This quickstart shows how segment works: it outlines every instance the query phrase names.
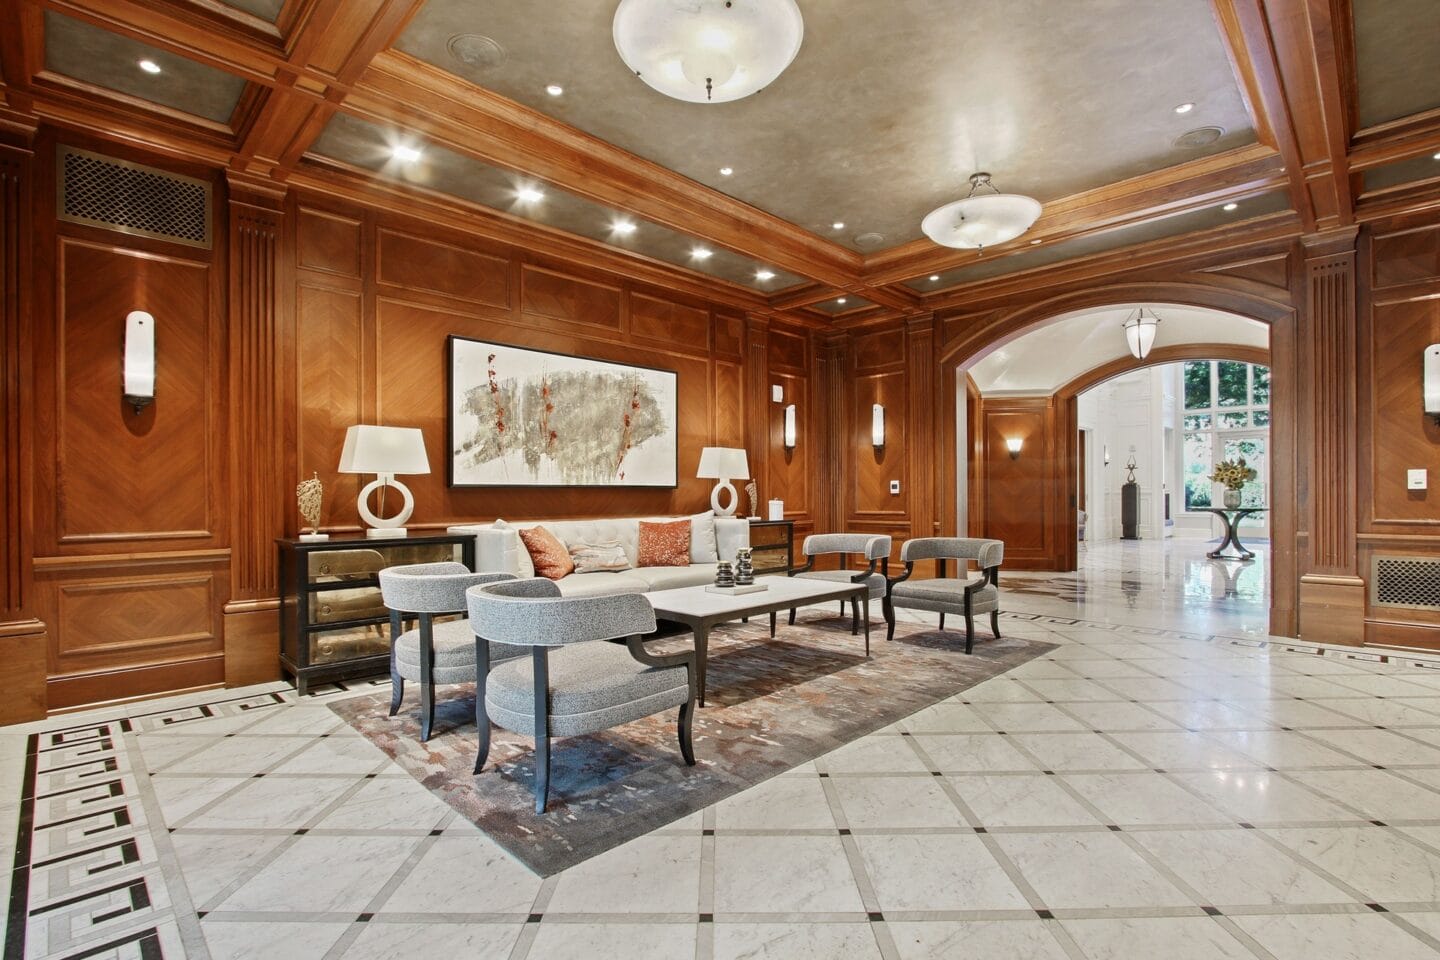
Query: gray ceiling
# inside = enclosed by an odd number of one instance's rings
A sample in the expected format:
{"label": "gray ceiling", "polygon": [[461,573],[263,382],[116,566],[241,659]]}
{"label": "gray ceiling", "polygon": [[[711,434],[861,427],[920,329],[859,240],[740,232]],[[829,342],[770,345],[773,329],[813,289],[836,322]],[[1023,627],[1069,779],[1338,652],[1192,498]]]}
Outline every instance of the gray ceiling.
{"label": "gray ceiling", "polygon": [[1355,50],[1358,81],[1358,124],[1362,128],[1440,107],[1440,3],[1435,0],[1352,0],[1354,15]]}
{"label": "gray ceiling", "polygon": [[[667,99],[630,74],[614,49],[611,26],[616,0],[552,0],[538,19],[534,0],[428,0],[396,45],[402,50],[812,231],[868,253],[917,238],[924,213],[962,194],[967,175],[978,169],[991,171],[1000,189],[1049,200],[1255,141],[1211,8],[1206,0],[888,0],[884,2],[801,0],[806,36],[797,58],[773,85],[750,98],[726,104],[698,105]],[[465,33],[488,36],[504,51],[499,64],[470,65],[449,52],[450,40]],[[1227,129],[1218,141],[1197,149],[1172,146],[1178,134],[1208,124]],[[880,233],[884,240],[866,245],[854,240],[863,233]],[[1183,117],[1172,111],[1182,101],[1198,105]],[[559,98],[544,92],[551,82],[565,87]]]}
{"label": "gray ceiling", "polygon": [[1429,154],[1395,162],[1365,171],[1364,178],[1364,187],[1367,192],[1436,178],[1440,178],[1440,160]]}
{"label": "gray ceiling", "polygon": [[1226,211],[1219,205],[1174,216],[1161,220],[1154,220],[1039,247],[1031,251],[990,258],[982,257],[963,266],[939,273],[936,281],[923,277],[905,282],[908,287],[923,292],[933,292],[953,285],[985,279],[1142,243],[1240,222],[1267,214],[1290,209],[1288,194],[1282,189],[1239,202],[1236,211]]}
{"label": "gray ceiling", "polygon": [[[392,131],[344,114],[335,115],[312,148],[311,153],[370,170],[386,178],[460,197],[501,211],[627,250],[769,293],[802,282],[802,278],[714,246],[709,258],[698,261],[690,255],[697,245],[696,240],[662,226],[640,220],[547,185],[540,185],[544,198],[529,204],[517,199],[517,191],[526,185],[522,177],[432,144],[417,144],[424,151],[420,161],[408,165],[392,160],[390,147],[404,135],[402,131]],[[611,225],[622,220],[636,224],[636,230],[627,236],[616,235]],[[759,281],[755,275],[763,266],[776,274],[771,280]]]}
{"label": "gray ceiling", "polygon": [[[51,11],[45,11],[45,67],[52,72],[218,122],[228,122],[246,84],[241,78]],[[157,75],[147,74],[136,65],[143,59],[153,60],[163,71]]]}

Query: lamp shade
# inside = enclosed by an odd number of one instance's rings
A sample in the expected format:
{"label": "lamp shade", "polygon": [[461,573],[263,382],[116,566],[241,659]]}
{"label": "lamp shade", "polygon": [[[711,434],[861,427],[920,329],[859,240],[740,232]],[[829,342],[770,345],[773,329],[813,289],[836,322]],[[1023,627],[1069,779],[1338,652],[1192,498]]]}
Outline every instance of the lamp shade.
{"label": "lamp shade", "polygon": [[403,475],[426,474],[430,472],[422,431],[418,428],[369,425],[355,425],[348,428],[338,469],[344,473]]}
{"label": "lamp shade", "polygon": [[1140,307],[1123,325],[1129,351],[1137,359],[1145,359],[1150,352],[1155,341],[1160,320],[1154,312]]}
{"label": "lamp shade", "polygon": [[749,479],[748,461],[746,451],[740,448],[703,447],[696,478],[715,479]]}
{"label": "lamp shade", "polygon": [[803,39],[803,19],[795,0],[622,0],[613,19],[613,41],[625,65],[647,85],[670,97],[696,103],[720,103],[748,97],[771,83],[794,60]]}

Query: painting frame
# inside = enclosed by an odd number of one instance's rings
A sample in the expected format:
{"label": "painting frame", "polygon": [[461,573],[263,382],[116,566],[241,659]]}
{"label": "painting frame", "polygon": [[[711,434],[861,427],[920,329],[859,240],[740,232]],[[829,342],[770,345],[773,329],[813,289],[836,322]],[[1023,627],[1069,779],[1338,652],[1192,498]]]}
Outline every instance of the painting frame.
{"label": "painting frame", "polygon": [[[519,488],[524,489],[632,489],[673,490],[679,487],[679,373],[672,369],[567,353],[495,340],[449,334],[446,343],[446,474],[448,487],[459,489]],[[661,409],[665,430],[662,446],[670,447],[670,455],[663,465],[668,468],[668,475],[657,482],[630,479],[602,482],[526,479],[522,477],[478,480],[462,478],[461,459],[465,452],[461,448],[458,417],[460,402],[459,391],[467,392],[484,385],[486,381],[472,379],[460,384],[460,345],[467,349],[509,351],[535,358],[555,358],[567,364],[594,368],[594,372],[638,372],[647,377],[669,378],[663,393],[668,402],[668,409]]]}

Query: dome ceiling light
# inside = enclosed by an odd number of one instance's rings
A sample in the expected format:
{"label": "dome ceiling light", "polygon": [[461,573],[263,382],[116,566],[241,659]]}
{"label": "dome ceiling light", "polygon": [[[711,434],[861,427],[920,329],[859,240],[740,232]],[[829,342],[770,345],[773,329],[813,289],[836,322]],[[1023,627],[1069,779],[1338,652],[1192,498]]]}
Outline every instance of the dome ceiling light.
{"label": "dome ceiling light", "polygon": [[719,103],[742,99],[771,84],[794,60],[803,39],[803,18],[794,0],[621,0],[613,21],[613,41],[624,63],[649,86],[671,98],[698,103]]}
{"label": "dome ceiling light", "polygon": [[[927,215],[921,223],[922,231],[936,243],[947,247],[979,250],[1007,242],[1025,233],[1041,214],[1042,204],[1028,196],[1000,193],[991,182],[990,173],[978,172],[968,178],[972,188],[965,198],[942,206]],[[976,195],[981,188],[989,189],[993,193]]]}
{"label": "dome ceiling light", "polygon": [[1122,325],[1130,353],[1137,359],[1143,360],[1149,355],[1155,340],[1161,318],[1152,310],[1142,307],[1133,312]]}

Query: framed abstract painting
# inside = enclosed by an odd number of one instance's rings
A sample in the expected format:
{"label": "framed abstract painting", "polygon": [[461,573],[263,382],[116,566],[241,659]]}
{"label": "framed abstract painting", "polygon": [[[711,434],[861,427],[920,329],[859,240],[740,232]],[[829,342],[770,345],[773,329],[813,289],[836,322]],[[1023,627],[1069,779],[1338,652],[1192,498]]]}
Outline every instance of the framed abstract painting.
{"label": "framed abstract painting", "polygon": [[449,340],[449,485],[454,486],[590,486],[675,487],[678,481],[677,374],[672,371],[565,355],[453,336]]}

